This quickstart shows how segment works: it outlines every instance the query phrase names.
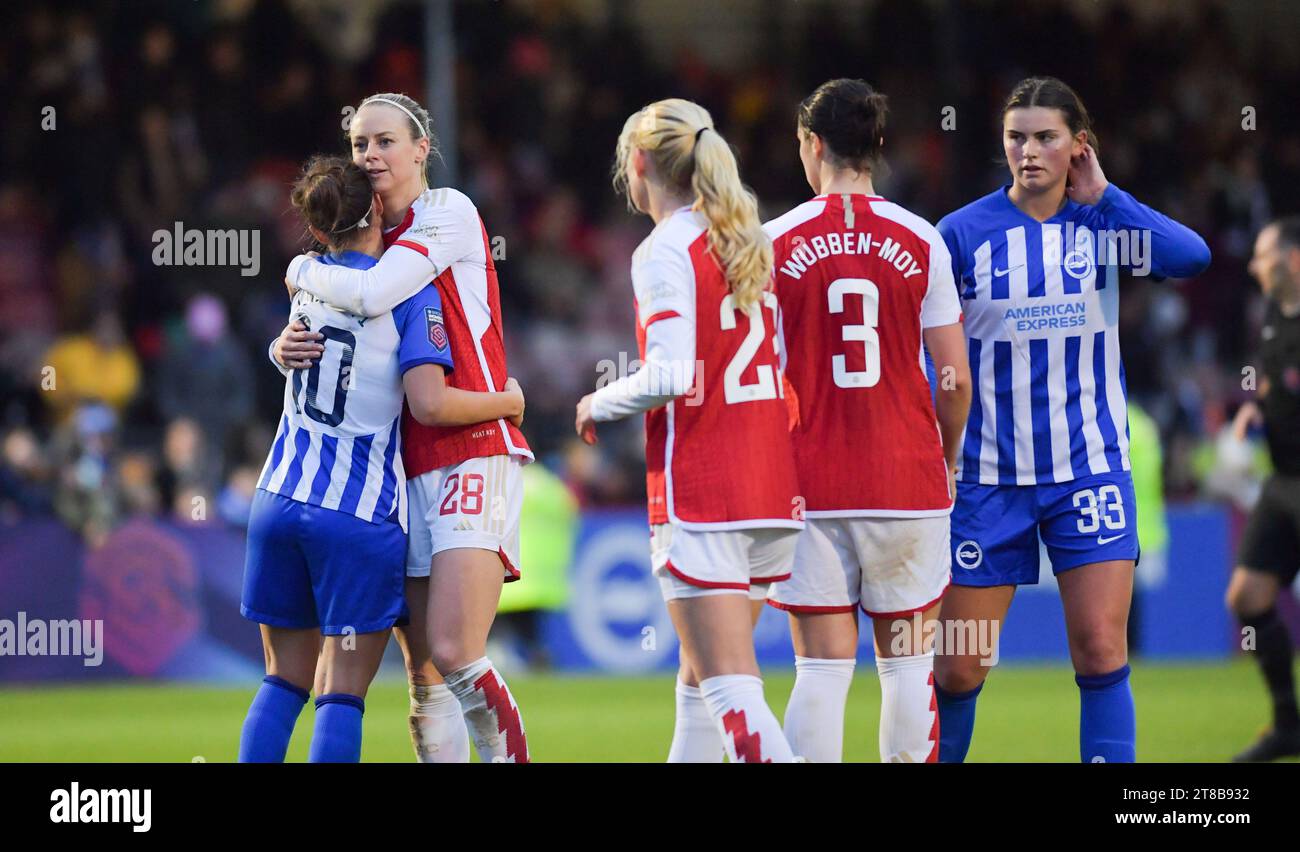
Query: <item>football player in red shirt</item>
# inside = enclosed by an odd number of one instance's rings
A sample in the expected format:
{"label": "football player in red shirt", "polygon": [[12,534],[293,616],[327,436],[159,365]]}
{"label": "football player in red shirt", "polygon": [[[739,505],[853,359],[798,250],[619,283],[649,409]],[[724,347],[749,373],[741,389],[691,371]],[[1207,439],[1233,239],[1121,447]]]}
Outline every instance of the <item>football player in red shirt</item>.
{"label": "football player in red shirt", "polygon": [[[407,595],[412,624],[398,633],[411,684],[411,736],[421,762],[467,762],[466,725],[484,762],[528,762],[528,750],[520,714],[508,687],[484,652],[503,582],[518,579],[519,518],[522,505],[522,468],[533,456],[518,426],[519,415],[458,427],[456,417],[441,418],[443,425],[425,426],[405,410],[402,427],[402,454],[407,477],[411,523],[407,555]],[[286,282],[356,316],[380,316],[432,281],[440,294],[444,313],[427,316],[430,338],[439,346],[450,345],[456,367],[446,375],[447,384],[466,391],[493,392],[513,387],[507,376],[497,276],[484,227],[470,198],[452,188],[428,188],[425,163],[436,152],[428,112],[405,94],[374,94],[362,102],[348,128],[355,162],[364,168],[383,204],[386,250],[376,265],[365,270],[311,263],[302,255],[290,264]],[[310,366],[310,356],[320,357],[309,332],[290,326],[273,346],[272,358],[286,367]]]}
{"label": "football player in red shirt", "polygon": [[[800,412],[792,434],[807,523],[798,541],[793,579],[772,589],[768,603],[790,612],[798,678],[785,717],[785,733],[795,753],[815,762],[841,761],[845,703],[858,647],[858,607],[871,618],[883,700],[879,736],[881,759],[887,762],[937,762],[938,740],[930,634],[950,574],[949,515],[955,490],[952,481],[972,391],[960,306],[947,246],[932,224],[876,194],[871,178],[879,162],[887,99],[862,80],[838,79],[823,84],[799,106],[797,124],[800,160],[815,197],[764,226],[773,241],[776,292],[781,306],[785,370]],[[922,344],[936,363],[940,390],[932,401]]]}
{"label": "football player in red shirt", "polygon": [[761,229],[755,198],[741,183],[734,156],[706,110],[686,100],[670,99],[651,104],[628,118],[618,141],[615,182],[635,209],[653,218],[656,226],[633,255],[632,276],[642,369],[586,396],[578,403],[576,427],[583,439],[594,444],[596,423],[644,413],[652,561],[682,646],[682,669],[678,687],[678,719],[669,761],[721,760],[724,751],[733,762],[788,762],[794,757],[764,697],[752,639],[752,625],[769,584],[789,577],[795,540],[802,523],[775,337],[776,300],[771,291],[771,246]]}

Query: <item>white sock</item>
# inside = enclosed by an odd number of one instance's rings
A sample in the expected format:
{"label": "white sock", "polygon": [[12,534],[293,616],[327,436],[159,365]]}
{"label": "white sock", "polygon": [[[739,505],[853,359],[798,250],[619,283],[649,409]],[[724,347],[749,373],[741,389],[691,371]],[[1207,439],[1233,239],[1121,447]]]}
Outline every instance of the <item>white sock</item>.
{"label": "white sock", "polygon": [[529,758],[523,723],[516,704],[506,684],[488,658],[483,657],[445,676],[446,685],[460,702],[465,721],[481,760],[485,762],[504,762],[527,763]]}
{"label": "white sock", "polygon": [[731,762],[766,763],[788,763],[793,761],[793,755],[777,721],[764,699],[762,681],[757,675],[718,675],[702,680],[700,686],[702,696],[722,736],[727,755]]}
{"label": "white sock", "polygon": [[444,683],[427,686],[410,686],[410,714],[408,718],[411,739],[419,763],[468,763],[470,758],[468,729],[465,724],[460,703]]}
{"label": "white sock", "polygon": [[852,659],[821,659],[796,656],[796,679],[785,714],[784,733],[794,754],[813,763],[842,763],[846,703],[856,661]]}
{"label": "white sock", "polygon": [[699,687],[688,686],[678,679],[676,683],[676,715],[673,738],[667,763],[711,763],[722,762],[726,754],[723,739],[703,698]]}
{"label": "white sock", "polygon": [[933,675],[933,652],[927,654],[886,658],[876,657],[881,682],[882,700],[879,740],[882,762],[938,762],[939,725]]}

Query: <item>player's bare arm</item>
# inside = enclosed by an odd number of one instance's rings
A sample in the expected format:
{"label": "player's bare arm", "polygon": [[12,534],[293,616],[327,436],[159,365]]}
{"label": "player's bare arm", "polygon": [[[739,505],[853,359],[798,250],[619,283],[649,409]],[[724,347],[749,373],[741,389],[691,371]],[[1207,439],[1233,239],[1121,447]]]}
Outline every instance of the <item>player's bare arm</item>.
{"label": "player's bare arm", "polygon": [[935,364],[938,382],[935,404],[942,440],[944,455],[948,470],[950,494],[955,497],[955,475],[973,392],[972,380],[968,358],[966,339],[961,322],[925,329],[923,335],[925,344]]}
{"label": "player's bare arm", "polygon": [[402,379],[408,405],[414,418],[425,426],[448,426],[469,425],[501,419],[507,419],[518,427],[522,422],[525,407],[524,396],[519,384],[513,377],[509,378],[501,392],[480,392],[463,390],[447,384],[443,367],[436,364],[422,364],[407,371]]}

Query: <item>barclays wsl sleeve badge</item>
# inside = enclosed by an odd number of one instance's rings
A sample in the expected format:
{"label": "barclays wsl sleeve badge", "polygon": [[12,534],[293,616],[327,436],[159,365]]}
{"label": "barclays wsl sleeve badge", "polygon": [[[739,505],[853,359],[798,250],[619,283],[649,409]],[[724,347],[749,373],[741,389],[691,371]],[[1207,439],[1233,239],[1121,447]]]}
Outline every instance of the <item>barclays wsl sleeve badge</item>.
{"label": "barclays wsl sleeve badge", "polygon": [[431,306],[426,306],[425,311],[429,342],[440,351],[448,347],[448,338],[443,319],[442,311]]}

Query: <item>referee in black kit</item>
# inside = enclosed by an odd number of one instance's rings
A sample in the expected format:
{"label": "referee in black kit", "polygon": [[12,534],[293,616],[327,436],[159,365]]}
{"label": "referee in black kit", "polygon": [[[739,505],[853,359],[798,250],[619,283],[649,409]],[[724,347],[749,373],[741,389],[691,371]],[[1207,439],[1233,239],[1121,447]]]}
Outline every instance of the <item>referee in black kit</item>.
{"label": "referee in black kit", "polygon": [[1255,629],[1255,653],[1272,698],[1274,723],[1253,745],[1233,758],[1237,761],[1264,761],[1300,754],[1300,721],[1292,665],[1292,641],[1276,610],[1277,596],[1294,582],[1300,567],[1300,215],[1272,221],[1258,234],[1249,268],[1268,301],[1258,357],[1260,403],[1247,402],[1234,422],[1240,439],[1249,426],[1262,420],[1274,473],[1265,483],[1244,534],[1227,594],[1227,605],[1245,627]]}

